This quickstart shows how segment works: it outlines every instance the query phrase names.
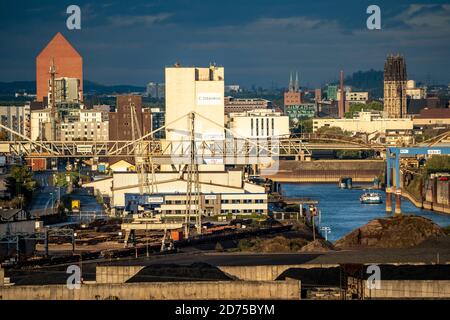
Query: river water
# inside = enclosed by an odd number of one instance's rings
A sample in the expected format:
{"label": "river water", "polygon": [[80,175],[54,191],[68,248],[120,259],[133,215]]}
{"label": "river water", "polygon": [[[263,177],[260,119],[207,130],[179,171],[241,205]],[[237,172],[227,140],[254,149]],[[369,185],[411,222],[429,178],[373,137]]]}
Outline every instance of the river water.
{"label": "river water", "polygon": [[[331,232],[328,235],[328,240],[335,241],[355,229],[365,224],[372,219],[386,216],[385,207],[385,195],[384,191],[376,190],[383,195],[383,203],[373,205],[360,204],[359,197],[365,191],[356,189],[340,189],[337,184],[310,184],[306,183],[300,184],[292,184],[282,184],[282,194],[288,197],[303,198],[310,198],[319,201],[319,209],[321,213],[320,226],[326,226],[331,228]],[[450,215],[442,214],[417,208],[410,202],[403,197],[401,206],[403,214],[410,214],[419,215],[431,219],[440,226],[446,226],[450,225]]]}

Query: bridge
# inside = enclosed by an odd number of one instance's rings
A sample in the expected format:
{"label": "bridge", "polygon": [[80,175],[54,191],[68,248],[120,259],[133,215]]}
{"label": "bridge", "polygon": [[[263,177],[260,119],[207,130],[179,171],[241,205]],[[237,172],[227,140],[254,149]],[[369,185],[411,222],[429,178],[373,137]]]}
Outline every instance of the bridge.
{"label": "bridge", "polygon": [[[218,124],[225,132],[224,138],[220,140],[206,140],[201,134],[195,133],[192,143],[188,140],[173,141],[162,139],[153,139],[153,134],[165,129],[167,125],[152,131],[135,140],[79,141],[57,141],[33,140],[5,126],[0,124],[0,128],[11,133],[17,138],[13,141],[0,141],[0,152],[27,158],[115,158],[134,157],[138,154],[142,157],[151,157],[154,164],[185,164],[191,162],[191,149],[195,149],[195,163],[251,164],[268,163],[281,158],[310,156],[313,150],[374,150],[380,152],[384,151],[385,147],[379,144],[372,144],[352,137],[333,135],[306,134],[291,136],[276,136],[267,138],[253,139],[242,137],[228,129]],[[189,139],[189,131],[185,134]],[[195,113],[195,116],[202,116]]]}

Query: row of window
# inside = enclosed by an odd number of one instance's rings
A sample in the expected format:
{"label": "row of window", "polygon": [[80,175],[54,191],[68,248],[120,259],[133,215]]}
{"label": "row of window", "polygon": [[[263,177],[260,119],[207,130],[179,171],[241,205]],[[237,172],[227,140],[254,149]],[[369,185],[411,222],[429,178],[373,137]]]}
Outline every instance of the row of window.
{"label": "row of window", "polygon": [[[264,134],[264,128],[266,128],[266,136],[270,136],[269,129],[269,118],[255,118],[257,119],[251,118],[251,135],[254,136],[263,136]],[[274,123],[275,119],[271,117],[271,125],[272,137],[274,134]],[[254,119],[256,123],[256,134],[254,134]],[[265,121],[266,125],[264,127],[264,123]]]}
{"label": "row of window", "polygon": [[[241,204],[260,203],[264,203],[264,199],[221,199],[221,204]],[[186,204],[186,200],[166,200],[165,204],[168,205],[179,205]],[[215,200],[210,199],[206,199],[204,204],[214,204],[218,202]],[[197,204],[197,203],[194,199],[192,202],[193,204]]]}
{"label": "row of window", "polygon": [[[248,209],[241,210],[235,209],[232,210],[221,210],[220,213],[223,214],[250,214],[254,213],[259,214],[263,214],[265,210],[259,209],[254,210]],[[185,212],[185,210],[166,210],[162,212],[166,214],[184,214]]]}

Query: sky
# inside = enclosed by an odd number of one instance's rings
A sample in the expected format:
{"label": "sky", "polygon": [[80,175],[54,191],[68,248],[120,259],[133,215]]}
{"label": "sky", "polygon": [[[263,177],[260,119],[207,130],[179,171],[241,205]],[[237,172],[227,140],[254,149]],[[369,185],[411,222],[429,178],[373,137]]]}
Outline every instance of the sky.
{"label": "sky", "polygon": [[[450,1],[320,0],[222,0],[148,0],[120,1],[42,0],[36,1],[0,0],[0,81],[35,80],[35,58],[57,32],[61,32],[83,57],[85,79],[108,85],[117,84],[144,85],[150,81],[164,81],[164,67],[179,62],[184,66],[207,66],[211,63],[224,66],[226,84],[239,84],[243,86],[287,87],[290,71],[298,71],[302,86],[317,86],[336,80],[341,69],[347,74],[360,70],[382,70],[387,53],[400,53],[405,56],[409,78],[421,81],[431,80],[436,83],[450,83]],[[81,30],[70,30],[66,27],[67,7],[74,4],[81,8]],[[381,10],[381,30],[367,30],[367,6],[377,4]]]}

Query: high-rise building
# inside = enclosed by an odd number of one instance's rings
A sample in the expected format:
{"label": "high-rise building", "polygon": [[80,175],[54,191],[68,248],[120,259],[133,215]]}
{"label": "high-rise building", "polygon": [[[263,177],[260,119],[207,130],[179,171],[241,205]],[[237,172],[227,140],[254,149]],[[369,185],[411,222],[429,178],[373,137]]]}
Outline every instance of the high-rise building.
{"label": "high-rise building", "polygon": [[146,95],[149,97],[159,99],[163,99],[165,96],[165,84],[163,83],[149,82],[147,85],[146,91]]}
{"label": "high-rise building", "polygon": [[[69,102],[70,103],[76,103],[81,101],[80,80],[75,78],[61,77],[63,78],[56,78],[54,82],[55,84],[55,97],[54,102],[57,103]],[[49,101],[53,101],[51,96],[53,91],[51,87],[51,81],[49,81],[49,94],[48,92]]]}
{"label": "high-rise building", "polygon": [[326,90],[327,100],[331,100],[335,101],[337,100],[337,96],[338,88],[336,85],[328,85]]}
{"label": "high-rise building", "polygon": [[[118,95],[116,98],[116,108],[115,112],[109,112],[109,140],[114,141],[116,140],[121,141],[131,141],[139,138],[139,132],[142,136],[151,131],[151,123],[150,114],[146,112],[144,114],[142,107],[142,97],[139,95]],[[120,158],[110,159],[110,164],[114,163],[121,160],[126,160],[131,163],[134,163],[134,158],[128,158]],[[135,113],[131,109],[134,108],[135,110],[138,126],[132,124],[133,119],[131,115]],[[134,128],[134,135],[133,132],[133,126]]]}
{"label": "high-rise building", "polygon": [[[115,140],[128,141],[133,140],[133,135],[135,139],[139,138],[139,129],[142,136],[145,132],[149,132],[150,123],[144,124],[142,114],[142,97],[138,95],[118,95],[116,98],[116,112],[109,112],[109,136],[110,140]],[[134,135],[132,131],[132,107],[135,107],[136,117],[139,125],[137,128],[134,124]]]}
{"label": "high-rise building", "polygon": [[51,78],[50,69],[53,65],[56,70],[56,77],[61,78],[65,77],[78,79],[79,83],[79,89],[81,100],[83,96],[83,73],[82,66],[83,62],[81,56],[72,46],[61,33],[58,32],[36,58],[36,87],[37,93],[36,97],[37,101],[43,101],[45,97],[48,97],[49,89],[49,85]]}
{"label": "high-rise building", "polygon": [[[30,104],[25,104],[20,106],[0,106],[0,120],[1,124],[30,138],[31,122]],[[8,140],[13,140],[18,138],[16,136],[10,132],[5,132]]]}
{"label": "high-rise building", "polygon": [[406,89],[407,77],[406,64],[403,56],[399,55],[389,55],[385,63],[384,70],[384,110],[389,118],[401,118],[407,116],[407,98]]}

